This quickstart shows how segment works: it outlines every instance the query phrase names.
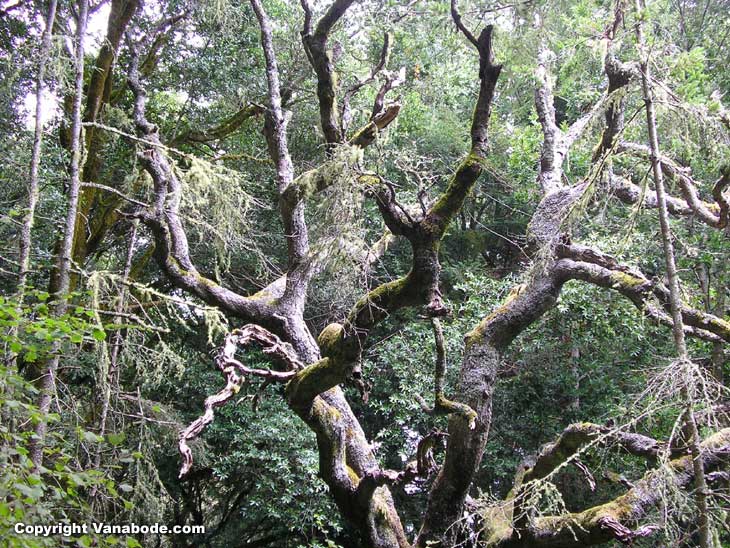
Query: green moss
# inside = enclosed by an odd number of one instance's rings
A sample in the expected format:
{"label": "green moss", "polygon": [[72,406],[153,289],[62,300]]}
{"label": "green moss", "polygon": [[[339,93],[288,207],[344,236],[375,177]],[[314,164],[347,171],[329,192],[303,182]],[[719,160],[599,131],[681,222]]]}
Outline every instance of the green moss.
{"label": "green moss", "polygon": [[502,304],[481,321],[476,327],[465,336],[465,341],[467,345],[471,345],[483,343],[487,334],[486,332],[488,327],[495,319],[509,310],[509,304]]}
{"label": "green moss", "polygon": [[353,143],[357,143],[364,139],[367,142],[374,140],[377,134],[378,129],[376,124],[374,122],[370,122],[362,128],[355,133],[350,140]]}
{"label": "green moss", "polygon": [[331,323],[325,327],[319,335],[317,341],[323,356],[332,356],[341,344],[344,337],[344,327],[338,323]]}
{"label": "green moss", "polygon": [[482,514],[484,529],[483,537],[485,539],[485,546],[497,546],[511,537],[513,532],[512,523],[513,503],[508,503],[487,507]]}
{"label": "green moss", "polygon": [[344,145],[337,148],[331,159],[317,168],[307,171],[296,178],[285,194],[285,198],[290,205],[294,205],[297,201],[314,194],[334,184],[343,176],[350,178],[354,176],[354,168],[362,159],[362,150],[357,147]]}
{"label": "green moss", "polygon": [[262,289],[251,296],[251,299],[263,301],[267,304],[272,305],[276,303],[277,299],[271,295],[269,291],[265,289]]}
{"label": "green moss", "polygon": [[196,279],[200,283],[209,287],[218,287],[219,285],[214,281],[199,274],[200,273],[194,272],[196,273],[191,273]]}
{"label": "green moss", "polygon": [[[370,325],[394,307],[398,298],[403,296],[410,282],[410,274],[396,280],[381,285],[371,291],[357,302],[354,307],[349,316],[348,321],[358,327],[366,327]],[[362,315],[367,312],[367,316]]]}
{"label": "green moss", "polygon": [[[324,403],[314,399],[319,393],[323,391],[323,387],[331,387],[344,381],[343,362],[339,360],[334,360],[330,357],[326,357],[299,371],[286,386],[285,391],[290,404],[301,405],[314,400],[315,409],[318,404],[324,405]],[[333,411],[327,411],[340,413],[332,407]],[[329,410],[329,405],[322,412]],[[339,414],[335,419],[339,418]]]}
{"label": "green moss", "polygon": [[585,524],[589,526],[593,526],[597,525],[598,520],[608,517],[620,521],[628,517],[632,514],[633,506],[631,502],[632,497],[630,493],[619,497],[607,503],[589,509],[582,514],[573,515],[573,519],[580,517],[581,519],[577,520],[578,523]]}
{"label": "green moss", "polygon": [[297,373],[297,375],[290,382],[290,384],[294,382],[302,383],[308,379],[315,376],[320,372],[327,369],[329,365],[329,358],[324,358],[306,367]]}
{"label": "green moss", "polygon": [[639,287],[647,281],[643,279],[624,272],[616,271],[611,273],[610,278],[612,282],[614,288],[619,289],[617,288],[625,287],[631,289]]}
{"label": "green moss", "polygon": [[439,229],[443,231],[466,197],[473,187],[480,174],[484,164],[484,159],[471,151],[458,167],[446,190],[431,208],[434,215],[439,221]]}
{"label": "green moss", "polygon": [[376,522],[383,524],[388,523],[388,519],[390,511],[388,506],[384,499],[382,494],[376,492],[373,497],[373,512]]}
{"label": "green moss", "polygon": [[353,468],[348,465],[346,465],[346,470],[350,479],[355,486],[357,486],[360,480],[359,476]]}
{"label": "green moss", "polygon": [[198,272],[185,269],[181,264],[172,254],[168,255],[167,261],[171,266],[173,268],[178,271],[180,275],[185,277],[189,276],[194,278],[197,282],[203,285],[210,287],[218,287],[218,284],[212,280],[201,275]]}
{"label": "green moss", "polygon": [[730,335],[730,322],[727,321],[720,318],[713,318],[710,323],[715,327],[720,329],[725,336]]}
{"label": "green moss", "polygon": [[322,419],[324,423],[330,426],[330,427],[341,420],[342,416],[341,412],[333,406],[326,403],[321,399],[319,398],[314,400],[313,407],[313,412]]}
{"label": "green moss", "polygon": [[483,342],[487,329],[492,322],[501,315],[504,314],[510,310],[510,304],[525,290],[526,284],[520,284],[513,287],[508,295],[500,306],[495,309],[486,317],[471,331],[465,336],[465,340],[468,345],[477,344]]}

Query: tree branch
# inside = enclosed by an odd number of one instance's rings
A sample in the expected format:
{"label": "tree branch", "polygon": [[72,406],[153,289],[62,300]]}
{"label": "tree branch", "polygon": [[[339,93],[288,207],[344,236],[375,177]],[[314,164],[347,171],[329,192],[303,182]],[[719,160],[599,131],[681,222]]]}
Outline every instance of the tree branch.
{"label": "tree branch", "polygon": [[[485,545],[490,548],[514,548],[528,544],[537,548],[565,548],[596,545],[616,540],[627,542],[642,536],[647,536],[657,530],[656,526],[647,526],[630,529],[654,507],[660,504],[665,482],[669,481],[679,488],[691,487],[694,477],[692,459],[689,455],[670,460],[667,470],[660,468],[650,471],[625,494],[605,504],[562,516],[554,516],[538,518],[532,521],[527,529],[520,531],[519,537],[509,525],[509,515],[500,517],[500,523],[488,524],[488,538]],[[730,429],[724,429],[707,438],[702,444],[701,466],[705,472],[713,472],[719,467],[727,466],[730,453]]]}
{"label": "tree branch", "polygon": [[326,143],[332,145],[343,142],[344,138],[343,132],[338,122],[337,110],[337,90],[336,77],[331,53],[328,49],[329,34],[333,27],[356,0],[335,0],[317,24],[312,34],[312,12],[307,1],[302,0],[301,4],[305,12],[305,21],[302,33],[302,41],[309,60],[317,76],[318,81],[317,92],[319,102],[321,123]]}
{"label": "tree branch", "polygon": [[[205,402],[205,413],[182,431],[179,437],[179,452],[184,460],[179,473],[180,478],[184,477],[190,470],[193,464],[193,457],[188,442],[196,438],[214,419],[214,409],[223,405],[239,392],[246,375],[263,377],[270,382],[286,382],[294,376],[295,371],[304,368],[290,344],[282,342],[276,335],[259,326],[250,324],[228,334],[215,362],[226,380],[226,386],[216,394],[207,398]],[[245,348],[254,343],[259,344],[265,354],[284,366],[285,372],[249,368],[234,358],[238,348]]]}
{"label": "tree branch", "polygon": [[186,233],[179,216],[179,210],[182,188],[163,150],[157,127],[148,121],[145,114],[146,92],[140,81],[138,65],[139,61],[138,51],[130,42],[131,56],[128,79],[128,84],[134,95],[134,118],[138,135],[143,141],[143,149],[138,155],[142,166],[150,175],[154,184],[154,201],[151,210],[140,211],[136,215],[152,230],[156,244],[154,254],[158,263],[175,285],[189,291],[206,302],[241,318],[268,326],[279,326],[275,306],[264,299],[244,297],[225,288],[200,274],[191,261]]}
{"label": "tree branch", "polygon": [[[522,477],[522,484],[541,479],[553,472],[557,467],[577,456],[578,451],[586,445],[599,441],[601,445],[614,444],[620,447],[628,453],[645,459],[651,463],[655,463],[663,451],[668,450],[668,445],[646,436],[637,433],[627,432],[606,426],[590,423],[577,423],[569,426],[563,431],[558,440],[543,447],[533,466],[527,469]],[[672,456],[677,457],[687,453],[686,451],[672,450]]]}
{"label": "tree branch", "polygon": [[224,139],[239,129],[248,119],[259,116],[265,112],[265,108],[259,104],[253,103],[248,103],[232,115],[228,117],[220,123],[205,130],[195,130],[189,129],[182,132],[173,138],[169,145],[174,147],[186,143],[207,143],[212,141]]}
{"label": "tree branch", "polygon": [[427,414],[436,415],[448,415],[452,413],[460,414],[469,424],[471,428],[475,427],[477,415],[468,405],[447,399],[444,394],[444,388],[446,368],[446,360],[443,331],[440,321],[436,316],[431,319],[434,336],[436,349],[436,355],[434,371],[434,406],[430,408],[419,394],[417,400],[422,408]]}
{"label": "tree branch", "polygon": [[[722,229],[728,225],[728,215],[730,211],[730,206],[724,192],[730,183],[730,168],[723,168],[721,176],[713,185],[712,194],[717,204],[710,204],[701,200],[698,195],[697,184],[691,177],[689,168],[684,168],[678,165],[665,155],[660,155],[659,160],[662,172],[679,184],[685,204],[699,220],[712,227]],[[651,159],[651,152],[648,146],[627,142],[621,142],[618,147],[619,152],[626,152],[647,159]],[[668,196],[668,207],[674,210],[677,199]]]}
{"label": "tree branch", "polygon": [[323,359],[300,372],[287,387],[287,397],[293,407],[308,407],[315,396],[343,382],[352,371],[369,331],[392,312],[403,307],[427,303],[427,311],[432,317],[446,314],[438,286],[440,273],[438,254],[440,241],[452,219],[461,208],[482,170],[482,159],[486,151],[487,128],[495,86],[501,69],[501,65],[495,65],[492,47],[492,27],[487,27],[480,35],[479,43],[480,67],[480,91],[472,123],[472,152],[460,165],[444,193],[420,220],[409,219],[403,208],[397,209],[392,188],[389,194],[375,194],[389,229],[395,234],[402,234],[409,239],[413,252],[413,263],[409,273],[397,280],[383,284],[371,291],[356,303],[343,324],[331,324],[324,329],[318,339]]}
{"label": "tree branch", "polygon": [[377,64],[372,68],[367,76],[357,80],[354,84],[347,89],[343,96],[341,118],[340,116],[343,135],[346,134],[347,130],[352,119],[352,115],[350,103],[356,94],[366,85],[374,81],[377,75],[386,68],[390,54],[391,45],[393,38],[392,33],[386,32],[384,38],[383,44]]}

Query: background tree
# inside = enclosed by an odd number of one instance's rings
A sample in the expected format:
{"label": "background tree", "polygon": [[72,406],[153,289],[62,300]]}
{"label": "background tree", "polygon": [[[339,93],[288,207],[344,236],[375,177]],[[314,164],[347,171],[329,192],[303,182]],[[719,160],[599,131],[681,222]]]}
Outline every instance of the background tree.
{"label": "background tree", "polygon": [[[205,524],[205,535],[76,538],[77,543],[189,546],[582,546],[618,542],[655,546],[720,545],[727,540],[728,446],[725,344],[730,338],[726,307],[728,134],[725,21],[722,2],[651,2],[645,9],[601,0],[487,6],[477,2],[338,0],[320,3],[252,0],[250,4],[114,1],[90,3],[88,32],[82,29],[83,5],[61,3],[52,32],[45,107],[55,114],[38,168],[40,193],[26,279],[17,245],[33,139],[23,106],[43,78],[32,38],[41,35],[47,4],[2,2],[3,26],[2,172],[5,231],[2,317],[8,362],[17,355],[17,365],[2,368],[3,468],[2,534],[20,546],[42,542],[13,533],[12,524],[32,516],[115,522]],[[46,409],[31,385],[50,365],[56,374]],[[673,360],[672,331],[686,338],[687,360]],[[661,245],[672,231],[677,246],[675,262]],[[654,123],[642,124],[649,88]],[[15,299],[19,278],[27,289],[24,303]],[[31,432],[50,424],[43,443]],[[681,426],[695,416],[697,435]],[[643,20],[643,50],[635,31]]]}

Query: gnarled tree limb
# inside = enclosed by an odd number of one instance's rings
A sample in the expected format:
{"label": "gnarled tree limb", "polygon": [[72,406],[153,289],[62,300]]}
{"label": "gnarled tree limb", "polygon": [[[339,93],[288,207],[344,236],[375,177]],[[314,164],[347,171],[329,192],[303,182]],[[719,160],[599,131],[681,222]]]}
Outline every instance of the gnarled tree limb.
{"label": "gnarled tree limb", "polygon": [[[260,376],[270,382],[286,382],[294,375],[295,371],[303,367],[292,347],[262,327],[251,324],[236,330],[227,335],[223,346],[214,362],[226,379],[226,386],[216,394],[207,398],[205,402],[205,412],[179,434],[179,451],[184,460],[179,473],[181,479],[192,469],[193,457],[188,442],[196,438],[214,418],[214,409],[223,405],[239,392],[246,376]],[[254,343],[259,344],[265,354],[284,366],[285,371],[261,370],[247,367],[235,358],[236,351],[240,348],[245,348]]]}
{"label": "gnarled tree limb", "polygon": [[[692,178],[689,168],[684,168],[678,165],[665,155],[660,155],[659,160],[663,174],[674,180],[679,184],[686,207],[702,222],[712,227],[722,229],[728,225],[728,214],[730,210],[730,206],[724,192],[730,183],[730,169],[724,169],[720,177],[713,185],[712,194],[717,204],[710,204],[701,200],[697,190],[698,185]],[[629,153],[647,159],[651,159],[651,152],[648,146],[627,142],[621,142],[617,147],[619,151]],[[679,199],[667,196],[668,206],[671,210],[677,211],[676,205]]]}
{"label": "gnarled tree limb", "polygon": [[[650,471],[625,494],[605,504],[563,516],[536,518],[517,536],[508,523],[488,525],[487,530],[491,533],[485,541],[488,548],[510,548],[527,545],[537,548],[565,548],[596,545],[615,540],[626,542],[650,534],[658,528],[650,525],[634,529],[639,521],[661,502],[664,482],[669,482],[680,489],[690,486],[695,478],[691,455],[676,458],[670,461],[667,470],[660,468]],[[730,429],[724,429],[706,439],[702,444],[701,466],[706,473],[727,467],[730,456]],[[509,515],[500,518],[509,520]]]}

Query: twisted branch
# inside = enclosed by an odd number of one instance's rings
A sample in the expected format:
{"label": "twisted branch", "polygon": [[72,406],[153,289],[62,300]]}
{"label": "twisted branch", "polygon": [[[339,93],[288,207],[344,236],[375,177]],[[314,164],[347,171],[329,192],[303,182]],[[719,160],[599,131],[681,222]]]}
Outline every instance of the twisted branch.
{"label": "twisted branch", "polygon": [[[226,381],[226,386],[216,394],[208,397],[204,402],[205,412],[180,433],[178,447],[183,461],[178,477],[183,478],[193,466],[193,456],[188,442],[196,438],[214,419],[214,409],[222,406],[238,393],[246,379],[246,375],[263,377],[267,383],[275,382],[286,383],[303,367],[291,345],[280,340],[276,335],[257,325],[251,324],[233,331],[226,336],[224,344],[215,360],[216,367],[220,370]],[[235,359],[235,354],[238,349],[247,347],[254,343],[259,345],[265,354],[283,366],[286,371],[275,371],[250,368]]]}

